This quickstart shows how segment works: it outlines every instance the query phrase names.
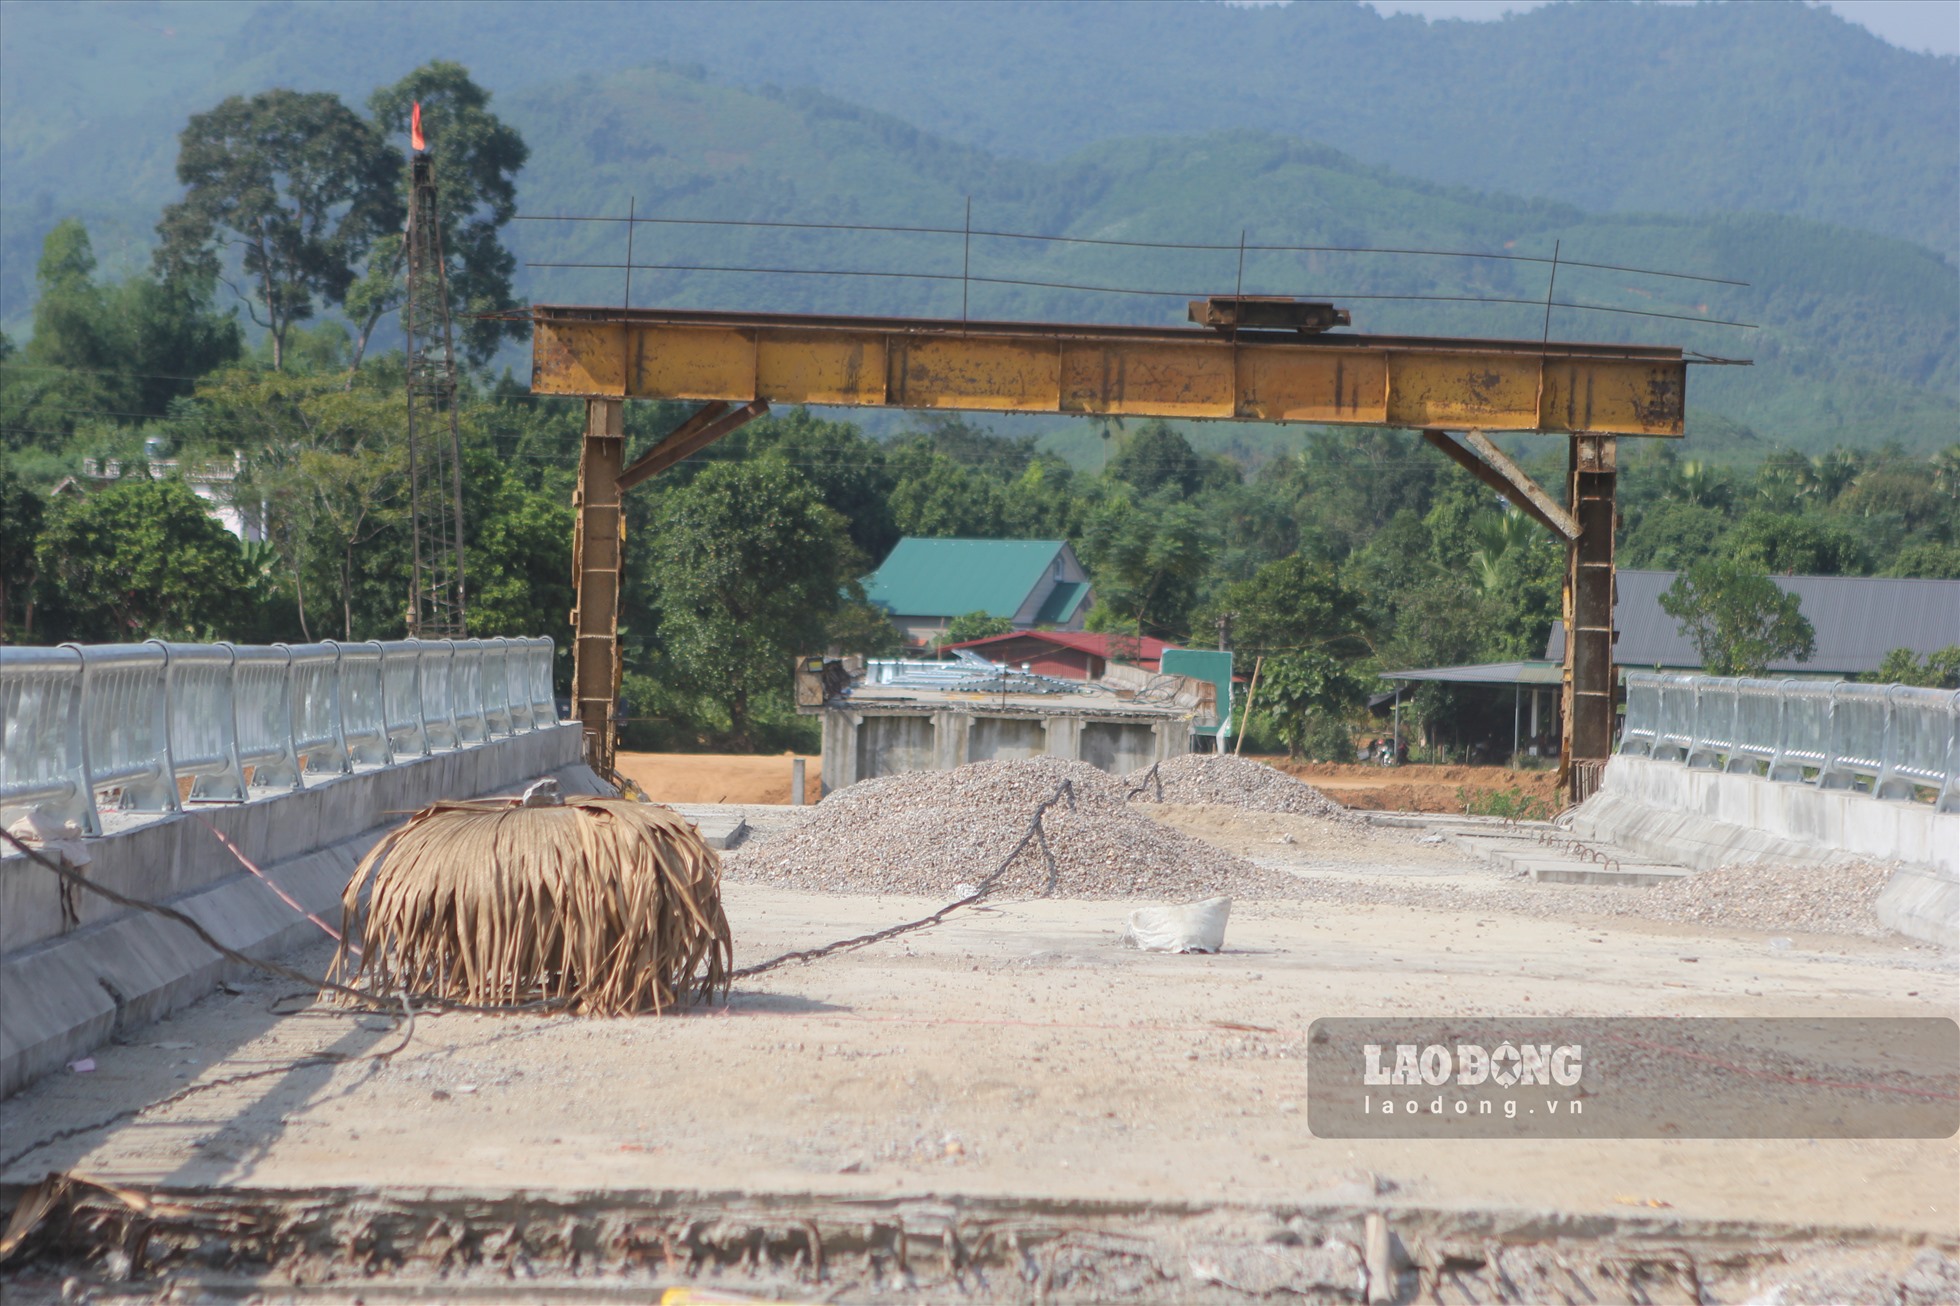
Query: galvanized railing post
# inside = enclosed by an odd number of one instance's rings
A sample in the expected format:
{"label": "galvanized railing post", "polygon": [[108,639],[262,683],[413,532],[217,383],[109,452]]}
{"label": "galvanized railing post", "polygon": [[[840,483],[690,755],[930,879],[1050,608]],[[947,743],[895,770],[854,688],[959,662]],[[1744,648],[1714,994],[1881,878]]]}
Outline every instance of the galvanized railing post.
{"label": "galvanized railing post", "polygon": [[243,801],[253,788],[303,789],[309,769],[347,774],[355,764],[389,764],[397,752],[426,755],[436,747],[456,748],[557,723],[550,638],[490,640],[259,646],[170,642],[0,650],[0,806],[9,821],[30,812],[94,835],[101,833],[100,794],[114,791],[123,810],[168,813],[181,811],[179,783],[187,780],[200,801]]}
{"label": "galvanized railing post", "polygon": [[1936,810],[1943,812],[1960,811],[1960,691],[1955,691],[1948,700],[1947,742],[1944,779],[1940,793],[1936,799]]}

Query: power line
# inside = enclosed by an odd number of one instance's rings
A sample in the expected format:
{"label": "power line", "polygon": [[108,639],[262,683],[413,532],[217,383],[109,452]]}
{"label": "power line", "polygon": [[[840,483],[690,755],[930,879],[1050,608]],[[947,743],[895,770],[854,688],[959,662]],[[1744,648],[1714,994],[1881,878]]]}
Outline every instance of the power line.
{"label": "power line", "polygon": [[[1235,252],[1241,249],[1240,243],[1181,242],[1069,236],[999,230],[888,224],[825,223],[783,220],[756,220],[590,215],[549,215],[519,214],[516,221],[618,222],[689,226],[964,236],[1108,247],[1158,249],[1191,252]],[[1272,244],[1244,244],[1243,250],[1262,252],[1337,253],[1457,258],[1544,264],[1552,263],[1552,258],[1508,253],[1392,247]],[[1743,287],[1751,283],[1726,278],[1560,258],[1560,265]]]}
{"label": "power line", "polygon": [[91,368],[61,365],[42,365],[15,363],[0,363],[0,371],[77,373],[114,376],[141,379],[157,379],[191,381],[203,380],[215,373],[208,373],[202,376],[145,373],[109,368]]}
{"label": "power line", "polygon": [[[965,276],[943,273],[854,269],[830,269],[660,263],[631,265],[632,270],[796,276],[876,278],[945,282],[965,282],[1095,293],[1190,300],[1208,297],[1211,291],[1159,290],[976,275]],[[1358,293],[1317,290],[1302,292],[1296,297],[1328,300],[1467,303],[1542,307],[1546,300],[1511,297],[1460,295]],[[1759,325],[1698,315],[1669,313],[1563,301],[1549,301],[1550,306],[1586,311],[1659,318],[1757,330]],[[530,268],[588,270],[627,270],[628,265],[611,263],[538,261],[525,263]]]}

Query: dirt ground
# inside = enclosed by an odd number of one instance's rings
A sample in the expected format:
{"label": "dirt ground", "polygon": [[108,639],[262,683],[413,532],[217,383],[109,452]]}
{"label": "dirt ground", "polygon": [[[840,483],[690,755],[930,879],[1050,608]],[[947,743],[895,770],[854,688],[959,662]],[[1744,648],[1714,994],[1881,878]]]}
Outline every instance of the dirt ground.
{"label": "dirt ground", "polygon": [[[1560,806],[1552,771],[1512,771],[1504,767],[1432,766],[1413,765],[1389,768],[1349,764],[1292,762],[1283,757],[1260,757],[1265,762],[1314,784],[1343,805],[1356,809],[1462,813],[1465,795],[1517,789],[1546,801],[1554,811]],[[656,801],[678,803],[789,804],[791,755],[664,754],[623,752],[618,755],[618,767]],[[809,791],[813,801],[819,794],[820,757],[806,758]]]}
{"label": "dirt ground", "polygon": [[[1330,901],[1237,902],[1221,956],[1142,955],[1120,942],[1129,904],[1039,899],[960,912],[938,928],[740,983],[726,1004],[671,1017],[610,1020],[425,1014],[393,1058],[311,1066],[225,1087],[39,1148],[5,1174],[16,1182],[71,1166],[104,1181],[292,1189],[351,1184],[424,1188],[733,1189],[883,1198],[934,1193],[1249,1203],[1375,1202],[1461,1210],[1524,1209],[1613,1217],[1635,1208],[1695,1220],[1873,1228],[1949,1241],[1960,1222],[1960,1141],[1339,1141],[1308,1134],[1302,1056],[1309,1022],[1326,1014],[1933,1015],[1960,1011],[1954,958],[1901,942],[1807,937],[1789,949],[1758,933],[1589,916],[1581,893],[1569,918]],[[188,1086],[330,1050],[360,1057],[397,1041],[390,1021],[319,1008],[273,1015],[289,984],[244,984],[97,1052],[92,1073],[57,1073],[7,1103],[4,1152]],[[1304,875],[1496,882],[1489,870],[1405,832],[1183,808],[1176,823]],[[741,964],[930,913],[938,901],[814,894],[730,882],[725,893]],[[315,974],[327,963],[324,946],[294,960]]]}
{"label": "dirt ground", "polygon": [[1494,766],[1434,766],[1417,764],[1389,767],[1337,763],[1293,762],[1282,756],[1268,756],[1257,759],[1311,783],[1348,808],[1371,810],[1414,811],[1433,813],[1463,813],[1467,794],[1478,796],[1515,789],[1546,802],[1552,812],[1563,806],[1553,770],[1515,770]]}
{"label": "dirt ground", "polygon": [[[615,763],[619,771],[641,787],[652,801],[677,804],[758,804],[787,805],[791,803],[792,754],[760,755],[686,754],[619,752]],[[809,755],[806,760],[806,790],[812,802],[820,797],[821,758]]]}

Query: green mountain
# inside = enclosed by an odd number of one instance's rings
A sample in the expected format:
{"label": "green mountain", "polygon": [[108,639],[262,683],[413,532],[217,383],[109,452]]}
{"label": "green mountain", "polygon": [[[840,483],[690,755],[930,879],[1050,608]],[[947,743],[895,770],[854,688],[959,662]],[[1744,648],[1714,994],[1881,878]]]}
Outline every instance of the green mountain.
{"label": "green mountain", "polygon": [[[640,225],[633,239],[635,264],[932,273],[947,279],[636,270],[634,303],[764,310],[935,315],[984,317],[1181,323],[1187,296],[1229,292],[1239,283],[1240,230],[1252,245],[1365,246],[1493,252],[1541,261],[1265,250],[1245,254],[1245,291],[1330,298],[1351,308],[1357,330],[1536,338],[1544,329],[1551,256],[1750,281],[1747,288],[1561,265],[1555,300],[1678,315],[1691,321],[1556,308],[1549,327],[1556,338],[1674,343],[1720,358],[1755,358],[1756,366],[1696,368],[1690,400],[1730,442],[1818,449],[1837,443],[1943,446],[1960,423],[1960,278],[1949,263],[1911,243],[1779,216],[1592,215],[1569,206],[1428,184],[1365,165],[1325,147],[1247,133],[1110,142],[1056,163],[1013,160],[935,138],[884,116],[808,91],[745,92],[678,71],[639,70],[602,81],[522,91],[501,106],[530,141],[553,140],[525,173],[526,212],[623,215],[630,197],[641,215],[785,222],[898,223],[943,228],[951,234],[831,233],[782,228]],[[525,262],[623,263],[624,223],[514,223],[512,241]],[[528,291],[537,302],[616,303],[625,290],[619,270],[529,268]],[[974,231],[1211,244],[1210,251],[1160,250],[960,235],[971,195]],[[1006,281],[1162,290],[1163,295],[1097,294]],[[1455,296],[1526,301],[1512,304],[1368,296]],[[1706,318],[1762,324],[1756,331],[1712,324]]]}
{"label": "green mountain", "polygon": [[700,62],[722,83],[813,87],[1002,156],[1056,160],[1114,138],[1248,129],[1328,143],[1363,161],[1440,182],[1535,195],[1605,212],[1775,212],[1908,239],[1960,257],[1960,61],[1898,50],[1825,9],[1799,4],[1555,4],[1496,22],[1425,21],[1340,2],[1277,5],[958,2],[537,3],[410,5],[354,0],[329,5],[133,0],[78,5],[17,0],[7,6],[0,52],[0,164],[9,229],[50,205],[155,208],[168,188],[172,137],[187,115],[228,93],[281,84],[358,96],[433,56],[460,60],[501,92],[664,63]]}
{"label": "green mountain", "polygon": [[[1898,441],[1916,450],[1942,446],[1960,426],[1960,277],[1924,243],[1780,214],[1614,212],[1425,180],[1280,131],[1191,131],[1207,122],[1195,109],[1176,134],[1100,140],[1059,159],[1001,152],[946,137],[820,91],[730,85],[722,71],[646,67],[568,78],[568,63],[616,63],[663,32],[674,49],[757,13],[720,67],[759,76],[758,50],[809,37],[812,69],[852,42],[811,28],[807,10],[861,19],[839,30],[889,55],[894,84],[933,64],[933,43],[965,30],[986,54],[938,64],[952,87],[977,59],[1017,84],[1021,36],[1055,22],[1128,30],[1101,7],[657,7],[609,10],[622,30],[599,41],[593,12],[576,6],[472,6],[477,22],[449,33],[461,6],[94,6],[108,16],[65,56],[26,57],[74,27],[65,6],[11,5],[0,90],[8,106],[0,190],[0,314],[15,333],[29,304],[40,235],[69,212],[86,219],[108,268],[137,262],[171,185],[172,135],[185,116],[226,92],[280,81],[334,87],[353,100],[432,53],[465,57],[533,148],[519,203],[527,214],[639,214],[669,217],[964,227],[969,197],[976,236],[661,225],[637,228],[635,263],[937,274],[942,280],[646,270],[634,274],[633,302],[770,310],[958,314],[1089,320],[1182,321],[1184,297],[1233,290],[1332,298],[1354,310],[1356,329],[1536,338],[1544,329],[1551,256],[1749,281],[1747,289],[1562,264],[1552,298],[1689,319],[1554,309],[1554,337],[1665,342],[1757,365],[1697,368],[1689,384],[1696,429],[1735,452]],[[1319,4],[1286,11],[1129,6],[1130,25],[1162,35],[1240,19],[1371,32],[1385,47],[1487,37],[1482,26],[1386,22],[1366,10]],[[1793,6],[1721,6],[1720,24],[1754,21],[1865,54],[1899,73],[1951,74],[1953,60],[1922,65],[1823,14]],[[510,239],[525,263],[623,261],[621,223],[514,223]],[[519,289],[539,302],[618,302],[621,272],[527,267]],[[1080,86],[1108,93],[1106,115],[1078,105],[1077,122],[1149,124],[1135,79],[1098,75],[1093,41]],[[1677,23],[1701,8],[1592,6],[1551,11],[1558,24],[1601,24],[1594,11],[1628,11],[1610,22]],[[1944,184],[1935,165],[1914,179],[1869,180],[1861,196],[1870,212]],[[1216,245],[1200,252],[1026,241],[985,234],[998,231]],[[1464,258],[1259,249],[1262,245],[1464,250],[1511,257]],[[999,14],[1015,39],[984,42],[969,28],[978,13]],[[1543,110],[1585,140],[1591,110],[1576,103]],[[975,90],[969,138],[996,105],[1006,115],[1012,97]],[[1162,292],[1102,295],[1013,282],[1068,283]],[[1486,26],[1531,46],[1540,27],[1515,19]],[[867,75],[854,89],[862,99],[890,99],[892,85]],[[1155,94],[1182,103],[1189,86],[1152,77]],[[55,110],[79,96],[95,116],[67,121]],[[432,23],[455,39],[435,49],[415,45]],[[1312,129],[1340,137],[1316,100]],[[1771,10],[1799,15],[1747,21],[1729,14]],[[1710,318],[1761,324],[1757,331],[1714,325]],[[515,59],[530,21],[530,59]]]}

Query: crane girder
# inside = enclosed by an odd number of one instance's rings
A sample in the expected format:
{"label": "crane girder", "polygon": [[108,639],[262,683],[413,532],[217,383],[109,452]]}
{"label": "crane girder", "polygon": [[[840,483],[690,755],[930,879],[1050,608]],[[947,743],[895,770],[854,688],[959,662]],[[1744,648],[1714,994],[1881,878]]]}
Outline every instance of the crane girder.
{"label": "crane girder", "polygon": [[1234,334],[1194,329],[605,308],[538,307],[530,310],[534,323],[533,391],[568,396],[885,407],[1569,434],[1679,437],[1683,432],[1686,363],[1679,348],[1239,330]]}

